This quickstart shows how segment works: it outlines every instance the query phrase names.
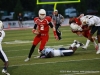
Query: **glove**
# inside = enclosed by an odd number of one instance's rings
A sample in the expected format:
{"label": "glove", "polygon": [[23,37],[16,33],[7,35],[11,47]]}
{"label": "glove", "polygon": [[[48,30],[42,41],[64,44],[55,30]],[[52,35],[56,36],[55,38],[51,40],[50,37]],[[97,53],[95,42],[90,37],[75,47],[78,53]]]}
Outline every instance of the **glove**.
{"label": "glove", "polygon": [[58,39],[58,35],[57,37],[56,31],[53,31],[55,39],[59,40]]}

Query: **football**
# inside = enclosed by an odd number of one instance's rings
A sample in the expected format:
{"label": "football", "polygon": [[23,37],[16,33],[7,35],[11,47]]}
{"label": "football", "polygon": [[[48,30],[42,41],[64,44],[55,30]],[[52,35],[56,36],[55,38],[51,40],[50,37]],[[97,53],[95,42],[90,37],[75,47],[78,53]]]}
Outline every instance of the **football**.
{"label": "football", "polygon": [[76,23],[71,23],[70,27],[72,30],[77,31],[79,27]]}

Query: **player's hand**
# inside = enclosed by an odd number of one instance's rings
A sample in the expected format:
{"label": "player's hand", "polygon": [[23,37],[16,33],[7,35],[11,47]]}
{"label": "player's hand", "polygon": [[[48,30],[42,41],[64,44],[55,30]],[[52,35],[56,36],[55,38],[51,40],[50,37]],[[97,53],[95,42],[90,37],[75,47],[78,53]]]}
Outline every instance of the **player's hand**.
{"label": "player's hand", "polygon": [[52,31],[54,32],[54,36],[57,41],[58,39],[58,35],[57,37],[56,31]]}
{"label": "player's hand", "polygon": [[55,39],[58,40],[59,40],[57,35],[55,35]]}
{"label": "player's hand", "polygon": [[32,30],[33,33],[37,35],[40,34],[38,30]]}

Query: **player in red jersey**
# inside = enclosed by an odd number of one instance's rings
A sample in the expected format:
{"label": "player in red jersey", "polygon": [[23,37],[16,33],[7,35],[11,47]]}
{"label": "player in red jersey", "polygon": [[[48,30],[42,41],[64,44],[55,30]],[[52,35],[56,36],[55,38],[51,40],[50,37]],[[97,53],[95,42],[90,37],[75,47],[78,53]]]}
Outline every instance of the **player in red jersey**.
{"label": "player in red jersey", "polygon": [[35,48],[40,41],[40,45],[39,49],[40,55],[45,46],[49,38],[49,28],[50,26],[53,30],[55,38],[58,40],[58,36],[57,36],[55,28],[52,22],[52,20],[50,16],[46,16],[46,11],[44,9],[40,9],[39,12],[39,17],[34,18],[35,25],[34,26],[34,27],[32,31],[35,35],[36,33],[36,36],[33,41],[33,44],[31,48],[27,59],[25,59],[25,62],[30,60],[31,56],[34,51]]}
{"label": "player in red jersey", "polygon": [[[84,47],[83,45],[83,49],[87,49],[88,46],[90,42],[89,38],[90,34],[90,30],[89,30],[87,25],[82,26],[82,24],[80,20],[80,18],[84,16],[82,13],[80,16],[75,18],[71,18],[69,22],[70,25],[74,23],[79,26],[78,30],[73,30],[72,28],[72,32],[77,34],[79,36],[83,36],[87,38],[87,42],[86,43]],[[97,45],[95,41],[94,40],[93,38],[91,41],[92,42],[93,42],[96,49],[97,51]]]}

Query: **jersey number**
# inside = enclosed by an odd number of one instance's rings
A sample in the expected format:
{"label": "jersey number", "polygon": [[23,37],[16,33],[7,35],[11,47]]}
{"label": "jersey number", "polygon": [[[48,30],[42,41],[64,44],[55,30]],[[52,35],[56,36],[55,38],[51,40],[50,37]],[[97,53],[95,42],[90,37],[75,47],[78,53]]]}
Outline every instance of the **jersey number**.
{"label": "jersey number", "polygon": [[40,25],[40,30],[44,30],[44,25]]}

